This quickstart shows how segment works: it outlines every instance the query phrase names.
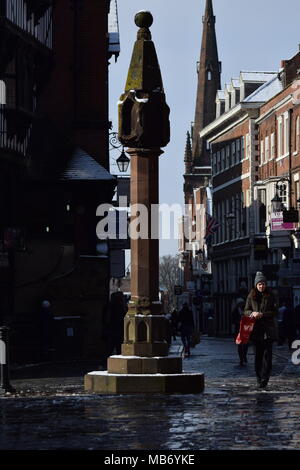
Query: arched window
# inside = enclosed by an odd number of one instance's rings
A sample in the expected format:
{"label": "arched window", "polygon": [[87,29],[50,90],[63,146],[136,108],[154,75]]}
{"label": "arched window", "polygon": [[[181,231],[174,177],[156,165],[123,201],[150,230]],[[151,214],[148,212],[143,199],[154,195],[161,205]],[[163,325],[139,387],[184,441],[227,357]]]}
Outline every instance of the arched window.
{"label": "arched window", "polygon": [[147,326],[145,322],[143,321],[142,321],[138,324],[137,335],[137,341],[139,342],[143,342],[147,341]]}
{"label": "arched window", "polygon": [[208,69],[207,76],[208,80],[211,81],[212,79],[212,72],[209,70]]}

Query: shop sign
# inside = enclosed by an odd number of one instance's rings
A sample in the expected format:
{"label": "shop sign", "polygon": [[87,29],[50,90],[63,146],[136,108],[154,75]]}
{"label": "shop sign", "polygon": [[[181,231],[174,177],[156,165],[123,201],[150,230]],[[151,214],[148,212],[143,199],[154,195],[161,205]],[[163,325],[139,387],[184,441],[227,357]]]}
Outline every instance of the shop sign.
{"label": "shop sign", "polygon": [[294,230],[295,228],[295,224],[291,222],[284,222],[283,217],[283,213],[282,211],[280,212],[276,212],[271,214],[271,231],[275,231]]}

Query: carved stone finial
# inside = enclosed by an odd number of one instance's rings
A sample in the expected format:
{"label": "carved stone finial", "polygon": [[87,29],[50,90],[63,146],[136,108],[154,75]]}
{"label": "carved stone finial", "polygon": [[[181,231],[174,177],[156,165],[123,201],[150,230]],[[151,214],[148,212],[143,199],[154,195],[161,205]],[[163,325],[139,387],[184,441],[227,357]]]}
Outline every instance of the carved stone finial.
{"label": "carved stone finial", "polygon": [[153,18],[152,14],[148,11],[139,11],[135,16],[134,20],[136,25],[141,28],[150,28],[153,23]]}
{"label": "carved stone finial", "polygon": [[119,103],[119,140],[125,146],[133,148],[156,148],[166,146],[170,139],[169,108],[166,102],[158,59],[149,28],[153,22],[153,18],[151,13],[147,11],[140,11],[135,16],[135,24],[140,28],[137,37],[134,47],[125,87],[125,92],[121,95]]}

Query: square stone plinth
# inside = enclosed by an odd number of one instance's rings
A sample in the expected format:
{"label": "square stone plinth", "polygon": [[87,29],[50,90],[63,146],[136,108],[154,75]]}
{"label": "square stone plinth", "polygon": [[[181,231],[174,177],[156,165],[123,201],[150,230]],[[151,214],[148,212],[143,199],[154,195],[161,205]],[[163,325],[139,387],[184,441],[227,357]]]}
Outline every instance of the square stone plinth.
{"label": "square stone plinth", "polygon": [[102,394],[126,394],[149,393],[180,393],[189,394],[200,393],[204,391],[204,373],[161,374],[111,374],[107,372],[94,371],[85,375],[84,380],[84,387],[86,391]]}
{"label": "square stone plinth", "polygon": [[119,374],[174,374],[182,372],[182,358],[174,356],[164,357],[131,357],[120,355],[108,357],[108,373]]}

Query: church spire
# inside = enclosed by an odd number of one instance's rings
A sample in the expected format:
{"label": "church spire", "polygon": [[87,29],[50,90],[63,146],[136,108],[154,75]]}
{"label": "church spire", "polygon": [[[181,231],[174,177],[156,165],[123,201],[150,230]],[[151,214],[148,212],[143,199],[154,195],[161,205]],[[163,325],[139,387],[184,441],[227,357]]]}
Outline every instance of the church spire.
{"label": "church spire", "polygon": [[192,164],[192,155],[191,138],[190,133],[191,132],[187,131],[187,135],[185,153],[185,160],[184,158],[185,166],[185,173],[187,174],[191,172]]}
{"label": "church spire", "polygon": [[199,136],[200,131],[215,119],[216,115],[216,108],[215,101],[217,92],[221,87],[221,73],[219,61],[215,28],[215,18],[213,8],[212,0],[206,0],[206,4],[205,13],[202,19],[203,23],[203,28],[201,49],[198,73],[198,83],[193,136],[193,160],[195,166],[210,166],[210,157],[209,152],[206,147],[206,143]]}

